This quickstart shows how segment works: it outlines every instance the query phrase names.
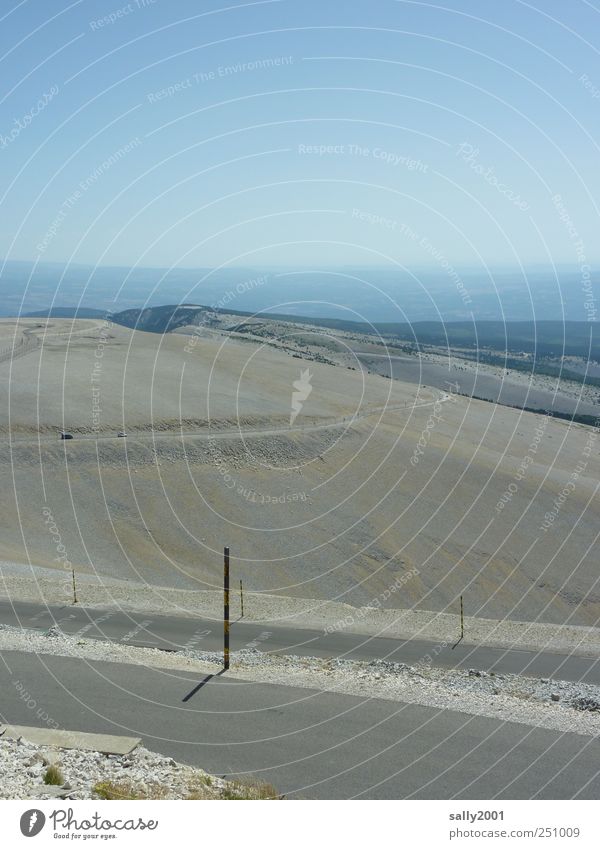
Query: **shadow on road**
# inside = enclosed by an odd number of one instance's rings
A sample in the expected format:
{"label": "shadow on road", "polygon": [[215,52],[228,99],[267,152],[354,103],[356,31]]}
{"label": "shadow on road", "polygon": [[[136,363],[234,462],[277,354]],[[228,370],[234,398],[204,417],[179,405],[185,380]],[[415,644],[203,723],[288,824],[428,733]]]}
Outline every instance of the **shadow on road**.
{"label": "shadow on road", "polygon": [[222,675],[226,670],[222,668],[217,674],[211,674],[207,676],[194,687],[182,700],[182,702],[186,702],[190,700],[194,695],[214,678]]}

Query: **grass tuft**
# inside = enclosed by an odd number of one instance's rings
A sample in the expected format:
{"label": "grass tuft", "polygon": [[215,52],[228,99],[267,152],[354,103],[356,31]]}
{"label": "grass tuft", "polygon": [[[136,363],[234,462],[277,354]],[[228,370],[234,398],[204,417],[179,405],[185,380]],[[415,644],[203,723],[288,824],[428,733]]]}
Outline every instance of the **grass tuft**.
{"label": "grass tuft", "polygon": [[[187,794],[182,798],[189,800],[207,800],[211,799],[236,800],[274,800],[282,798],[271,784],[250,779],[228,781],[226,786],[221,790],[215,788],[212,777],[208,775],[199,775],[194,782],[189,785]],[[135,800],[164,799],[169,798],[169,789],[157,782],[142,789],[130,782],[116,782],[107,780],[99,782],[93,787],[93,793],[98,797],[105,800]]]}
{"label": "grass tuft", "polygon": [[164,799],[168,798],[169,793],[168,789],[159,784],[154,784],[150,785],[145,789],[138,788],[132,782],[115,782],[107,780],[99,782],[93,787],[93,791],[99,798],[107,800],[135,800]]}
{"label": "grass tuft", "polygon": [[229,781],[227,786],[223,789],[221,798],[231,800],[278,800],[282,797],[271,784],[260,781],[248,779],[236,780]]}
{"label": "grass tuft", "polygon": [[44,784],[61,786],[65,783],[65,779],[59,767],[55,763],[48,766],[44,775]]}

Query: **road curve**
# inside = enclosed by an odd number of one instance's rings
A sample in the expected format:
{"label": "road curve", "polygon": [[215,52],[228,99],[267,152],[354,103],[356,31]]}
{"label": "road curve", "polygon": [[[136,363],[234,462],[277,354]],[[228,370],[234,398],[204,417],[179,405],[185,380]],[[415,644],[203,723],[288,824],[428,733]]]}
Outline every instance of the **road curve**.
{"label": "road curve", "polygon": [[580,735],[548,731],[519,724],[416,705],[231,679],[226,675],[200,677],[196,674],[21,652],[4,652],[0,666],[1,718],[8,723],[36,726],[35,713],[38,708],[61,728],[78,731],[141,736],[145,746],[182,762],[200,766],[214,775],[255,776],[274,784],[281,793],[292,797],[326,799],[375,798],[467,799],[598,798],[600,794],[600,741]]}
{"label": "road curve", "polygon": [[[185,431],[181,429],[176,431],[144,430],[131,430],[128,438],[132,440],[151,441],[168,438],[172,439],[193,438],[208,440],[216,440],[236,438],[246,438],[321,431],[339,427],[348,427],[360,420],[380,414],[402,411],[404,412],[445,402],[451,399],[450,394],[442,392],[439,398],[417,404],[404,403],[397,405],[388,405],[369,409],[359,413],[323,422],[318,422],[289,426],[246,429],[236,428],[211,429],[209,424],[201,429]],[[55,443],[59,437],[59,429],[55,436],[44,435],[0,439],[0,445],[19,445],[47,443]],[[93,433],[75,433],[73,441],[113,442],[118,438],[116,433],[109,435],[100,435]]]}
{"label": "road curve", "polygon": [[[384,659],[413,664],[430,657],[435,658],[435,665],[447,668],[471,668],[503,674],[510,673],[600,684],[600,657],[571,653],[541,652],[470,645],[462,641],[453,649],[450,645],[441,647],[439,642],[421,639],[402,640],[383,636],[374,637],[342,631],[327,633],[322,630],[298,628],[262,622],[235,621],[231,630],[231,649],[236,650],[251,647],[270,653],[365,660]],[[168,651],[176,651],[184,648],[217,651],[222,649],[222,623],[208,618],[159,615],[115,609],[105,610],[72,606],[46,606],[37,604],[2,600],[0,604],[0,623],[27,629],[47,630],[51,625],[58,625],[65,633],[124,644],[158,648]]]}

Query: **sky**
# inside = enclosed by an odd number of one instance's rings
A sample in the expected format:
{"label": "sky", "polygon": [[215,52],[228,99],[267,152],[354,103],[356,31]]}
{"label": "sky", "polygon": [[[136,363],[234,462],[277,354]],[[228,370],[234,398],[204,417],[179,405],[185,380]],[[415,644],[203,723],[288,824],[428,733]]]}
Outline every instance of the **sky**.
{"label": "sky", "polygon": [[218,2],[183,0],[2,1],[0,14],[0,258],[107,266],[327,268],[352,265],[412,268],[565,266],[586,280],[597,264],[600,209],[600,8],[597,2],[454,0],[437,4],[394,0]]}

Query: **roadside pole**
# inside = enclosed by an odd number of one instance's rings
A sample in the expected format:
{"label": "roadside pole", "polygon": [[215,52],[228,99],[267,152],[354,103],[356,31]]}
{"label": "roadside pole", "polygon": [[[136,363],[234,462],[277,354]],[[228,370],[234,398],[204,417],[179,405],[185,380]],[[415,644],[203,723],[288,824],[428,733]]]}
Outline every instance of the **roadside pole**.
{"label": "roadside pole", "polygon": [[242,579],[240,579],[240,591],[241,611],[241,615],[240,619],[244,617],[244,607],[243,588]]}
{"label": "roadside pole", "polygon": [[223,666],[225,670],[229,669],[230,663],[229,626],[229,585],[230,581],[229,574],[229,548],[225,546],[224,551],[224,641]]}
{"label": "roadside pole", "polygon": [[460,598],[460,636],[454,645],[452,645],[452,649],[455,649],[458,645],[464,638],[464,613],[463,596],[461,593]]}
{"label": "roadside pole", "polygon": [[73,604],[77,603],[76,587],[75,576],[75,571],[73,567],[72,571],[72,575],[73,597]]}

